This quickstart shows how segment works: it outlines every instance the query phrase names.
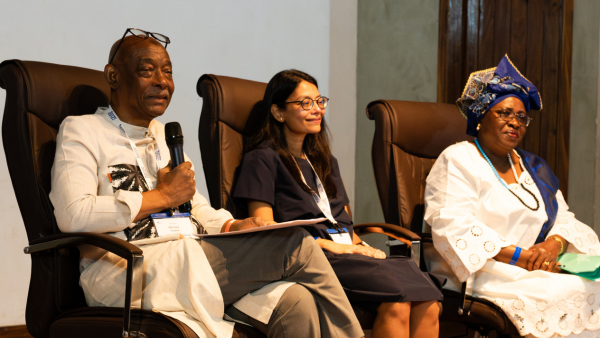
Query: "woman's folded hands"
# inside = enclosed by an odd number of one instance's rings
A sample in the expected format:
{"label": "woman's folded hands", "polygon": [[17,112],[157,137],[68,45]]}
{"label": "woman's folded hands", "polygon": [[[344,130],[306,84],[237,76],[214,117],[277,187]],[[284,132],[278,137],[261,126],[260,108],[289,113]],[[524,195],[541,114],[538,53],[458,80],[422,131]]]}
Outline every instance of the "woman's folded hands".
{"label": "woman's folded hands", "polygon": [[[528,249],[522,248],[521,252],[515,265],[528,270],[529,271],[540,270],[557,273],[563,272],[562,270],[557,262],[561,249],[561,243],[549,237],[546,241],[532,246]],[[495,258],[495,260],[505,263],[509,263],[513,257],[515,252],[516,246],[512,245],[511,246],[503,248]]]}
{"label": "woman's folded hands", "polygon": [[386,255],[383,251],[369,246],[357,245],[340,244],[330,240],[322,239],[318,239],[317,241],[320,247],[333,253],[338,254],[358,254],[375,258],[382,259],[386,259]]}
{"label": "woman's folded hands", "polygon": [[543,270],[553,272],[561,272],[560,266],[557,262],[561,249],[561,245],[559,241],[549,238],[543,242],[532,246],[527,251],[531,252],[527,262],[527,270],[531,271],[536,270]]}

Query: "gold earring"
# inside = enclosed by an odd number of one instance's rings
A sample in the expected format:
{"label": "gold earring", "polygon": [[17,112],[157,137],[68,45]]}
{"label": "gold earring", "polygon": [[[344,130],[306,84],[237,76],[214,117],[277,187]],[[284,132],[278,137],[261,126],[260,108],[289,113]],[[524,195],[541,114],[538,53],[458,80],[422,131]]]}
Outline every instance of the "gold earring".
{"label": "gold earring", "polygon": [[480,130],[480,124],[478,124],[476,128],[476,130]]}

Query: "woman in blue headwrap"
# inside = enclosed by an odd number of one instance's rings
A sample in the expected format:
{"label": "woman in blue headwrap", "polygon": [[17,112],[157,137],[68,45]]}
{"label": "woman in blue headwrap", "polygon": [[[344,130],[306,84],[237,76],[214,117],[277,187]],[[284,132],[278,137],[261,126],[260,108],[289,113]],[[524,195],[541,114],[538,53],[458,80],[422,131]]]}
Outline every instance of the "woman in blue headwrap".
{"label": "woman in blue headwrap", "polygon": [[448,147],[439,157],[428,176],[425,197],[427,223],[431,225],[434,245],[438,253],[431,262],[432,272],[449,277],[448,286],[458,289],[459,282],[466,282],[473,295],[493,301],[502,308],[524,336],[546,337],[571,335],[595,337],[600,336],[600,316],[597,312],[600,308],[600,284],[573,275],[561,274],[556,258],[565,251],[593,255],[600,253],[598,237],[590,227],[578,221],[568,207],[558,186],[558,180],[544,160],[516,147],[524,136],[531,119],[527,114],[530,109],[542,110],[542,102],[536,87],[521,75],[506,55],[497,67],[471,74],[462,96],[457,102],[460,111],[468,120],[467,134],[477,137],[473,142],[463,142]]}

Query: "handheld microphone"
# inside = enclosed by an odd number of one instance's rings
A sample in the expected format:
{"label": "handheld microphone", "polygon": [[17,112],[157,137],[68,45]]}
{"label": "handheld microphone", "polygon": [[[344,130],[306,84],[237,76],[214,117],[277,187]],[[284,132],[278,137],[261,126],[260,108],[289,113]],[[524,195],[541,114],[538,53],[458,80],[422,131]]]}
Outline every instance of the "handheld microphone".
{"label": "handheld microphone", "polygon": [[[169,149],[171,160],[171,169],[173,169],[182,163],[185,162],[183,152],[183,137],[181,127],[178,122],[170,122],[165,125],[165,135],[166,143]],[[179,212],[190,212],[191,208],[191,204],[189,201],[179,206]]]}

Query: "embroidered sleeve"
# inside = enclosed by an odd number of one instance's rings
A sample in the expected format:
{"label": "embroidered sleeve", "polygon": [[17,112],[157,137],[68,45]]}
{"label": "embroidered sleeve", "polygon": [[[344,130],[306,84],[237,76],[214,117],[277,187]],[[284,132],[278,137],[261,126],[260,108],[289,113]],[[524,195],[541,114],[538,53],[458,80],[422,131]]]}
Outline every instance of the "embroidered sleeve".
{"label": "embroidered sleeve", "polygon": [[470,275],[483,267],[487,260],[497,255],[501,248],[511,245],[504,238],[476,218],[477,206],[479,202],[478,185],[477,179],[468,171],[468,160],[464,160],[464,154],[455,153],[455,149],[448,148],[438,159],[433,167],[427,180],[425,195],[426,210],[425,215],[426,220],[432,228],[432,235],[435,247],[441,255],[450,265],[461,282],[466,281]]}
{"label": "embroidered sleeve", "polygon": [[55,159],[51,174],[52,186],[50,196],[59,229],[63,232],[92,232],[103,233],[120,231],[130,226],[140,208],[142,196],[140,192],[132,191],[127,191],[111,196],[98,196],[98,158],[100,154],[100,145],[89,135],[93,135],[85,121],[78,117],[68,117],[62,123],[57,136]]}
{"label": "embroidered sleeve", "polygon": [[568,210],[569,208],[565,201],[561,191],[559,190],[556,196],[559,207],[555,224],[549,232],[548,237],[555,235],[559,235],[566,239],[569,243],[567,250],[568,252],[583,253],[591,255],[600,255],[600,245],[597,234],[588,226],[576,219],[574,214]]}

